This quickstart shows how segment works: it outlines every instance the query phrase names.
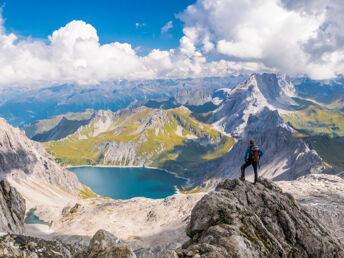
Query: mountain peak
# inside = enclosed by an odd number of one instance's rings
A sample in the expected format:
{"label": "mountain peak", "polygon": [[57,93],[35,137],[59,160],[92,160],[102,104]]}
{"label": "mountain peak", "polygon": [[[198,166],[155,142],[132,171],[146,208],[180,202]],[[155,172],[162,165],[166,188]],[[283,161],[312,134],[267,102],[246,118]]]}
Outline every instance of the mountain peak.
{"label": "mountain peak", "polygon": [[[284,112],[290,109],[290,106],[295,103],[292,97],[295,96],[295,89],[293,84],[285,80],[285,77],[280,78],[275,74],[265,74],[253,74],[245,81],[239,84],[229,92],[225,100],[220,105],[209,122],[214,123],[215,127],[222,128],[227,133],[229,133],[234,136],[240,136],[245,132],[247,123],[251,116],[266,116],[265,113],[272,111],[279,111]],[[257,119],[257,122],[265,123],[267,122]],[[260,128],[266,128],[261,123]],[[282,127],[286,127],[284,124]],[[267,127],[272,127],[268,125]]]}
{"label": "mountain peak", "polygon": [[266,73],[260,74],[254,73],[244,82],[240,84],[232,90],[235,91],[240,89],[243,90],[248,90],[256,96],[253,97],[264,99],[264,101],[274,109],[288,109],[289,106],[295,102],[291,98],[296,96],[296,91],[294,85],[290,82],[287,81],[285,76],[278,77],[276,74],[270,73]]}

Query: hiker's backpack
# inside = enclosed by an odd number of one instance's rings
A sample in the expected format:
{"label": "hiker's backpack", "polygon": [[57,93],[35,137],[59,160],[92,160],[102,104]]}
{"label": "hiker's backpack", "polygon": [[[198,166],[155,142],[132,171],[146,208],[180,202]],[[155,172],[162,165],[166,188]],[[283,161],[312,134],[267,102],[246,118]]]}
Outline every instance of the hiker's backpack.
{"label": "hiker's backpack", "polygon": [[258,162],[260,158],[260,151],[259,147],[255,145],[256,146],[252,146],[251,149],[251,157],[253,161]]}

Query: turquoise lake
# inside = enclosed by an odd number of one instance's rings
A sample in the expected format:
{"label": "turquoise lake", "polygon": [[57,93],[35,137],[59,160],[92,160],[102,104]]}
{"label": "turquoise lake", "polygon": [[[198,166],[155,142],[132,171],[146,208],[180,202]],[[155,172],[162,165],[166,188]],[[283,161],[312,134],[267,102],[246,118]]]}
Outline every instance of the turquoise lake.
{"label": "turquoise lake", "polygon": [[110,197],[114,199],[129,199],[135,197],[144,197],[156,199],[163,198],[172,195],[176,192],[175,186],[180,185],[186,185],[186,179],[179,178],[174,175],[158,169],[140,168],[105,167],[74,167],[67,169],[74,173],[75,173],[81,183],[88,186],[96,193],[104,197]]}

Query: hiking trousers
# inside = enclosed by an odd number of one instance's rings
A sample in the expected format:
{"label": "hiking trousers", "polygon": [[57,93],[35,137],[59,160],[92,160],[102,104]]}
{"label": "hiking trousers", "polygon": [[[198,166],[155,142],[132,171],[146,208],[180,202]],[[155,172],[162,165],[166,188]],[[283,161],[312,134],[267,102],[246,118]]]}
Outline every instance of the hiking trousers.
{"label": "hiking trousers", "polygon": [[257,168],[258,164],[257,162],[252,160],[253,159],[248,159],[241,167],[241,177],[245,177],[245,170],[248,166],[252,165],[254,170],[255,177],[254,178],[254,182],[256,182],[258,177],[258,175]]}

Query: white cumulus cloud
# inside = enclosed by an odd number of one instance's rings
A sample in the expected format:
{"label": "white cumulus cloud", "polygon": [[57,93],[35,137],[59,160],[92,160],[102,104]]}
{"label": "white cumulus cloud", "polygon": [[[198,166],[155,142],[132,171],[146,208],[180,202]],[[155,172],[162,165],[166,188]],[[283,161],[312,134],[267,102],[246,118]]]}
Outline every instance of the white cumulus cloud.
{"label": "white cumulus cloud", "polygon": [[[127,43],[114,42],[107,44],[100,44],[96,29],[91,25],[84,22],[74,20],[55,31],[48,38],[48,44],[43,40],[36,40],[28,39],[20,40],[13,33],[6,34],[4,27],[0,27],[0,87],[13,86],[28,86],[37,87],[67,83],[90,84],[96,84],[101,82],[122,79],[182,78],[188,77],[219,76],[227,75],[237,71],[254,71],[258,67],[263,68],[262,64],[255,62],[247,63],[222,60],[215,62],[208,62],[203,52],[194,45],[194,31],[189,29],[186,36],[181,37],[179,48],[163,51],[155,48],[145,56],[139,56],[131,45]],[[209,42],[208,48],[213,48],[213,43]]]}
{"label": "white cumulus cloud", "polygon": [[81,21],[73,21],[55,31],[48,38],[48,43],[42,40],[19,40],[15,34],[6,34],[3,26],[0,31],[0,87],[29,85],[38,87],[42,86],[66,83],[95,84],[105,81],[124,79],[144,79],[190,77],[208,76],[229,74],[237,68],[227,61],[207,63],[205,57],[196,48],[188,37],[181,37],[179,48],[166,51],[155,49],[145,56],[139,56],[129,43],[114,42],[107,44],[100,44],[96,29],[91,25]]}
{"label": "white cumulus cloud", "polygon": [[[194,5],[190,5],[179,17],[185,22],[184,32],[195,46],[200,44],[204,52],[212,51],[215,45],[218,53],[228,56],[228,60],[255,62],[262,63],[268,68],[291,74],[306,74],[316,79],[323,79],[332,78],[344,73],[342,54],[344,50],[344,2],[340,0],[330,0],[326,1],[316,0],[247,0],[243,1],[231,0],[198,0]],[[187,35],[191,30],[192,36]]]}
{"label": "white cumulus cloud", "polygon": [[[7,33],[0,15],[0,87],[25,85],[38,87],[65,83],[96,84],[101,82],[122,79],[142,79],[215,76],[225,76],[235,72],[253,72],[270,71],[287,73],[291,75],[306,74],[315,79],[325,79],[332,78],[344,73],[344,2],[340,0],[247,0],[243,1],[231,0],[198,0],[195,4],[188,6],[186,10],[178,16],[183,22],[183,35],[179,41],[179,47],[165,51],[154,49],[145,56],[138,55],[132,45],[126,43],[114,42],[106,44],[100,44],[96,29],[83,21],[72,21],[54,32],[48,37],[48,41],[36,39],[19,39],[14,33]],[[172,21],[164,25],[164,31],[168,31],[173,25]]]}

